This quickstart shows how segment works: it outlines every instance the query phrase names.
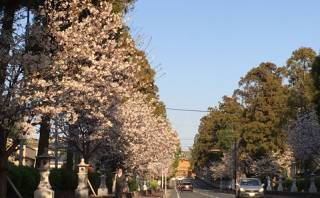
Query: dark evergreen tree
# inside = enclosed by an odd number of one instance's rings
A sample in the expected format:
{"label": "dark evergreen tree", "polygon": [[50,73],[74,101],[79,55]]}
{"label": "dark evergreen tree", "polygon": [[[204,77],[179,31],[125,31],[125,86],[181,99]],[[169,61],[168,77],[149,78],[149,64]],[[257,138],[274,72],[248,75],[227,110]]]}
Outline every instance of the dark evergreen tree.
{"label": "dark evergreen tree", "polygon": [[249,71],[239,82],[240,88],[235,93],[241,103],[244,107],[244,113],[243,132],[241,136],[241,146],[244,150],[246,152],[250,154],[254,157],[258,157],[270,151],[276,151],[283,148],[285,139],[285,135],[283,128],[287,118],[288,106],[287,108],[288,92],[287,87],[283,85],[283,75],[284,71],[283,68],[278,68],[274,63],[263,63]]}
{"label": "dark evergreen tree", "polygon": [[299,113],[304,112],[308,112],[313,105],[312,101],[313,101],[315,91],[314,90],[314,86],[311,74],[312,63],[315,61],[316,54],[311,48],[307,48],[303,47],[298,49],[293,52],[291,57],[288,59],[286,67],[288,75],[289,85],[289,99],[290,113],[293,118]]}
{"label": "dark evergreen tree", "polygon": [[315,89],[314,101],[316,105],[316,109],[319,117],[320,119],[320,56],[317,56],[312,66],[312,75],[314,84],[316,91]]}

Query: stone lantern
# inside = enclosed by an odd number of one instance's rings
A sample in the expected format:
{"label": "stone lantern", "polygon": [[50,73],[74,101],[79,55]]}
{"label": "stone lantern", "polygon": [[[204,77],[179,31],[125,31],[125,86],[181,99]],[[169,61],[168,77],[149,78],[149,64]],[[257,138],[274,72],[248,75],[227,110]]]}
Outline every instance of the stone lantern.
{"label": "stone lantern", "polygon": [[79,171],[78,174],[78,186],[76,190],[75,189],[75,194],[77,198],[88,198],[89,196],[88,179],[88,169],[89,165],[85,163],[83,158],[82,157],[80,164],[78,164]]}
{"label": "stone lantern", "polygon": [[39,173],[40,171],[40,182],[38,186],[36,191],[34,193],[34,198],[54,198],[54,192],[51,187],[49,180],[50,166],[50,157],[48,154],[48,150],[49,149],[45,148],[43,154],[39,156],[38,156],[37,160],[41,161],[40,162]]}
{"label": "stone lantern", "polygon": [[147,195],[148,188],[147,183],[144,179],[143,186],[143,194],[146,195]]}

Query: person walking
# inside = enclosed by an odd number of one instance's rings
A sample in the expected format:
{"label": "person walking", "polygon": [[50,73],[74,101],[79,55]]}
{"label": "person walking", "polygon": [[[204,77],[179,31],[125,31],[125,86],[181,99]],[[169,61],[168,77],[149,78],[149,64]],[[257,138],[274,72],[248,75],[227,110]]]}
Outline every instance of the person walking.
{"label": "person walking", "polygon": [[123,172],[122,168],[118,168],[117,171],[116,175],[115,176],[115,198],[123,198],[124,190],[124,189],[126,186],[126,179],[123,173]]}

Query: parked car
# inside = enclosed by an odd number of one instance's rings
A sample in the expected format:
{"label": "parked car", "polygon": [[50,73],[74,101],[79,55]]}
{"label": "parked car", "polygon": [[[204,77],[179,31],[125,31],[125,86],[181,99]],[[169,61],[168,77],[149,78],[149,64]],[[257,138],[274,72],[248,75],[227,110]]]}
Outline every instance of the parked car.
{"label": "parked car", "polygon": [[185,191],[189,191],[193,192],[193,186],[191,182],[185,182],[185,181],[181,183],[180,182],[179,189],[181,192]]}
{"label": "parked car", "polygon": [[264,184],[261,183],[260,179],[254,178],[242,178],[244,179],[240,179],[240,183],[238,185],[237,183],[236,197],[238,198],[255,197],[264,198]]}

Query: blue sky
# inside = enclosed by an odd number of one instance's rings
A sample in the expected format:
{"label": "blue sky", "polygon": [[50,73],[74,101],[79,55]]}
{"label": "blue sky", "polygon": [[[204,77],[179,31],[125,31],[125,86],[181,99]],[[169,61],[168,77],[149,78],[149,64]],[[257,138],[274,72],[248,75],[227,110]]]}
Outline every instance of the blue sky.
{"label": "blue sky", "polygon": [[[210,106],[216,106],[221,99],[223,95],[231,95],[233,90],[237,88],[240,77],[245,75],[251,68],[265,61],[271,61],[280,66],[284,65],[286,60],[294,50],[302,46],[313,47],[318,53],[320,49],[320,0],[185,0],[137,0],[134,10],[128,16],[128,23],[134,36],[141,35],[145,43],[142,48],[146,48],[151,63],[156,70],[160,70],[157,75],[157,84],[160,90],[159,95],[168,107],[206,110]],[[181,112],[167,110],[168,116],[174,128],[178,131],[181,142],[183,148],[191,146],[203,113]]]}

